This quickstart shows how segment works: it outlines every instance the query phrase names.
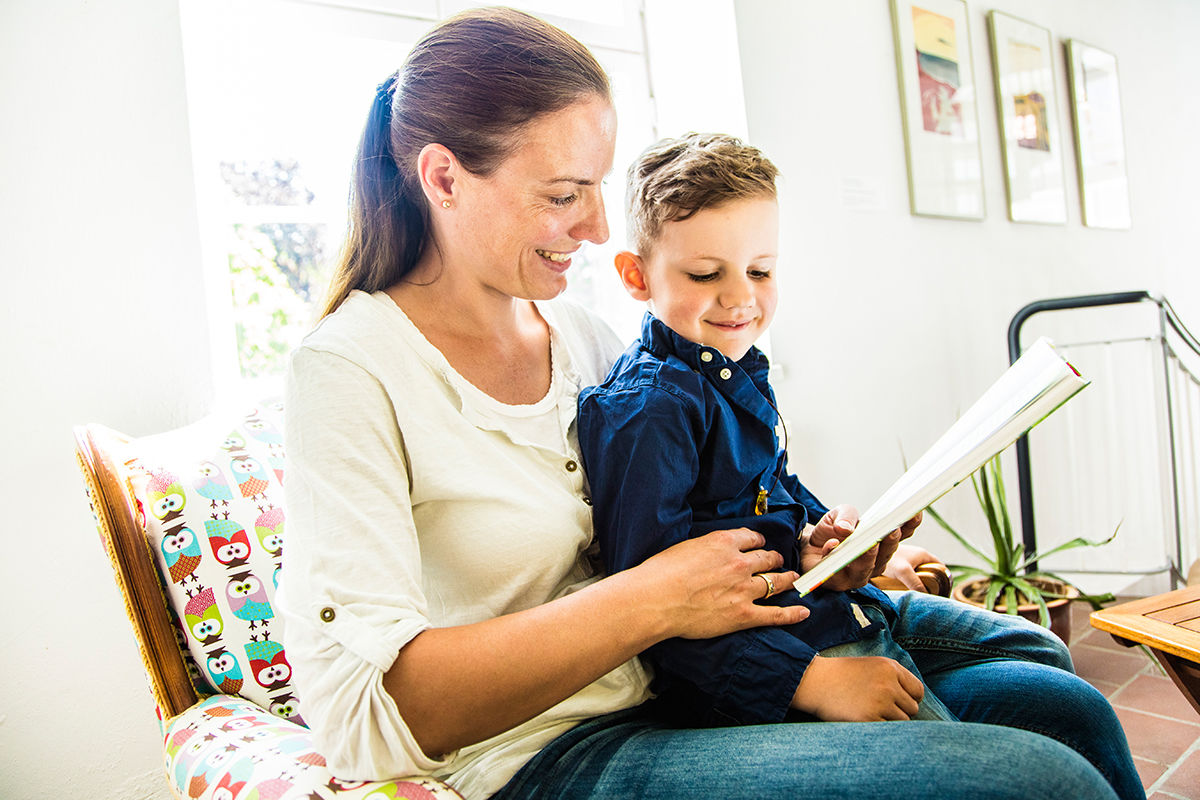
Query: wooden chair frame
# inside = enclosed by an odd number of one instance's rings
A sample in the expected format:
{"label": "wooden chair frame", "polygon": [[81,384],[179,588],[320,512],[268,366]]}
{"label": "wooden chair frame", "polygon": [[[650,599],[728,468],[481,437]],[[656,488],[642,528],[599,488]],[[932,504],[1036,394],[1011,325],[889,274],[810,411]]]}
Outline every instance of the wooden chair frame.
{"label": "wooden chair frame", "polygon": [[158,569],[139,514],[111,452],[127,439],[109,429],[93,424],[74,428],[75,448],[78,464],[83,474],[104,548],[111,561],[114,575],[134,632],[153,696],[165,720],[178,715],[198,702],[199,696],[189,674],[161,586]]}

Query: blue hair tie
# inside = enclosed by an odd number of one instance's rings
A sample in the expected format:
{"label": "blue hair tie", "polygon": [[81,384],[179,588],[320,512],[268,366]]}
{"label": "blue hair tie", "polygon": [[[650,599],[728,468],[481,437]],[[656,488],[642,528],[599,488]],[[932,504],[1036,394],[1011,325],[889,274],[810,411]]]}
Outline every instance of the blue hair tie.
{"label": "blue hair tie", "polygon": [[377,86],[376,95],[377,100],[386,102],[390,105],[392,98],[392,90],[398,77],[399,71],[395,72]]}

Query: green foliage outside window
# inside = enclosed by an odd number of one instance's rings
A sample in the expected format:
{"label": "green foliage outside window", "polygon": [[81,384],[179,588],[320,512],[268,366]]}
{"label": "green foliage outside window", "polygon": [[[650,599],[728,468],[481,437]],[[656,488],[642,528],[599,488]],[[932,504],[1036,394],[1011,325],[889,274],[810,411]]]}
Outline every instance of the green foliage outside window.
{"label": "green foliage outside window", "polygon": [[[251,378],[283,374],[288,354],[311,327],[317,303],[323,294],[327,281],[325,250],[326,225],[295,222],[269,222],[258,224],[233,224],[233,248],[228,257],[239,363],[243,377]],[[310,205],[315,198],[299,178],[300,168],[296,161],[277,160],[269,162],[222,162],[222,178],[240,205],[283,208]]]}
{"label": "green foliage outside window", "polygon": [[314,293],[313,283],[300,280],[313,262],[302,260],[299,267],[289,262],[286,244],[298,237],[318,247],[309,248],[319,253],[320,230],[325,226],[268,224],[257,226],[235,225],[236,249],[228,258],[239,361],[243,378],[283,374],[288,354],[313,324],[313,308],[309,301]]}

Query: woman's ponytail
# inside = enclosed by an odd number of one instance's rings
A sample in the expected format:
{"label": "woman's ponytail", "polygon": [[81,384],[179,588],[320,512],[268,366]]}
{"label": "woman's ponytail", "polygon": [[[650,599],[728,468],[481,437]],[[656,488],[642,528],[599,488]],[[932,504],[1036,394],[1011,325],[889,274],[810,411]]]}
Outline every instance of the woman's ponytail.
{"label": "woman's ponytail", "polygon": [[415,266],[424,245],[428,212],[422,195],[412,196],[420,187],[409,187],[392,153],[391,136],[394,93],[400,75],[399,69],[378,86],[360,141],[351,181],[349,225],[339,264],[332,281],[322,316],[332,313],[355,288],[371,293],[391,286]]}

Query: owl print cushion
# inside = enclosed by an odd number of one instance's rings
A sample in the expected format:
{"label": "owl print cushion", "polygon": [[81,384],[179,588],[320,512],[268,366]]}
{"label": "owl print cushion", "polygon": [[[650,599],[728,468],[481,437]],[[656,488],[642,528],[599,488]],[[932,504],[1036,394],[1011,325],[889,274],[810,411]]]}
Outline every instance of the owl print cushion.
{"label": "owl print cushion", "polygon": [[201,692],[239,695],[299,723],[299,704],[290,684],[291,671],[282,643],[273,603],[284,550],[285,515],[282,505],[283,447],[280,405],[267,403],[243,415],[214,415],[196,425],[134,442],[130,451],[137,456],[126,463],[129,487],[136,500],[182,642],[193,662],[193,681]]}

